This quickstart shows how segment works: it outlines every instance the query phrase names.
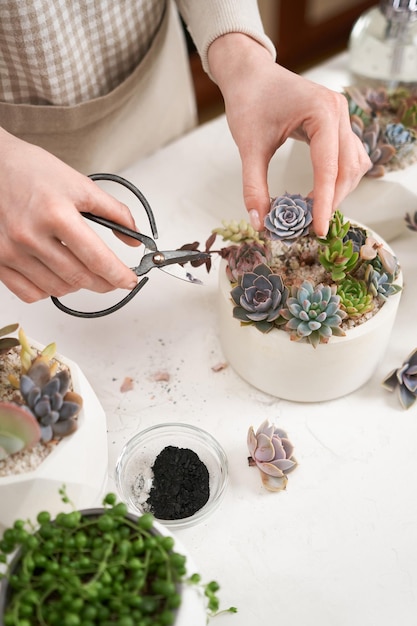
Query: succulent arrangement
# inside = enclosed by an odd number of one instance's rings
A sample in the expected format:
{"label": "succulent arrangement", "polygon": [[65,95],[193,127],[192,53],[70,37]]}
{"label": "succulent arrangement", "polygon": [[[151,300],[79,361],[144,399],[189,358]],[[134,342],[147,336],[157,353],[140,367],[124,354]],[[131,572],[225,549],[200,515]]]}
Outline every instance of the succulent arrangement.
{"label": "succulent arrangement", "polygon": [[287,474],[295,468],[297,463],[293,456],[294,448],[285,431],[276,427],[267,420],[264,420],[255,433],[253,426],[250,426],[247,437],[247,444],[250,455],[248,459],[250,466],[256,466],[260,470],[263,485],[270,491],[280,491],[285,489],[288,481]]}
{"label": "succulent arrangement", "polygon": [[383,383],[384,387],[390,391],[398,390],[399,399],[401,404],[404,409],[409,409],[415,402],[417,398],[417,349],[415,349],[406,359],[400,367],[395,369],[384,379]]}
{"label": "succulent arrangement", "polygon": [[417,92],[403,87],[392,90],[388,90],[383,87],[376,89],[369,87],[361,87],[353,85],[345,88],[344,94],[348,100],[352,129],[361,140],[372,162],[372,166],[366,174],[371,177],[381,177],[388,171],[402,169],[417,160]]}
{"label": "succulent arrangement", "polygon": [[18,328],[18,324],[13,324],[0,329],[0,370],[6,369],[8,355],[11,350],[18,351],[19,367],[16,371],[16,363],[10,373],[4,372],[11,398],[6,400],[2,397],[0,401],[0,460],[8,456],[32,447],[40,441],[44,443],[57,440],[74,432],[77,427],[77,417],[82,407],[82,397],[71,390],[71,380],[68,370],[62,367],[58,370],[58,363],[54,356],[57,348],[54,343],[48,345],[40,352],[31,347],[23,330],[19,328],[18,337],[5,337],[7,333],[15,332]]}
{"label": "succulent arrangement", "polygon": [[[176,551],[173,537],[160,534],[155,527],[152,515],[148,513],[138,517],[129,514],[125,503],[117,502],[116,495],[109,493],[103,498],[103,508],[84,511],[73,510],[59,513],[52,521],[50,513],[44,510],[37,515],[37,525],[17,519],[13,526],[5,531],[0,542],[0,562],[7,565],[3,578],[0,608],[3,626],[57,625],[62,626],[101,626],[115,624],[122,626],[170,626],[176,622],[176,611],[182,603],[181,585],[196,585],[205,598],[208,618],[219,613],[218,584],[215,580],[203,585],[199,573],[189,574],[186,569],[186,557]],[[64,502],[70,502],[63,487],[60,492]],[[227,612],[236,613],[236,608],[230,607]]]}
{"label": "succulent arrangement", "polygon": [[[212,232],[233,244],[216,251],[227,263],[226,272],[230,282],[234,317],[244,325],[252,325],[265,334],[275,329],[288,332],[292,340],[309,342],[313,347],[328,342],[332,336],[344,336],[347,329],[364,322],[381,308],[387,299],[402,288],[395,282],[399,272],[398,260],[363,227],[353,225],[338,211],[334,213],[326,238],[318,238],[310,230],[312,219],[312,200],[297,194],[286,194],[272,200],[270,211],[264,220],[265,230],[259,233],[250,228],[245,222],[223,222],[223,227]],[[215,240],[212,235],[206,244],[206,250],[210,249]]]}

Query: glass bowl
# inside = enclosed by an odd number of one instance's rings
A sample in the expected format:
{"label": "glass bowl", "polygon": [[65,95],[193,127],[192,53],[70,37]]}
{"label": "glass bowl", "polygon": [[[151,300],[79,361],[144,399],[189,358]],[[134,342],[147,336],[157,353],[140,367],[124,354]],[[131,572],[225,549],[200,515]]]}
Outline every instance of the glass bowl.
{"label": "glass bowl", "polygon": [[209,497],[207,502],[197,511],[192,515],[175,519],[162,519],[155,516],[159,522],[170,528],[184,528],[195,524],[206,518],[219,504],[226,488],[228,477],[228,466],[226,454],[218,442],[207,432],[195,426],[179,423],[164,423],[147,428],[130,439],[124,447],[117,461],[115,473],[116,485],[120,496],[130,509],[142,513],[150,510],[147,501],[152,486],[153,478],[152,467],[157,456],[168,446],[191,450],[197,454],[200,460],[207,468],[209,480]]}

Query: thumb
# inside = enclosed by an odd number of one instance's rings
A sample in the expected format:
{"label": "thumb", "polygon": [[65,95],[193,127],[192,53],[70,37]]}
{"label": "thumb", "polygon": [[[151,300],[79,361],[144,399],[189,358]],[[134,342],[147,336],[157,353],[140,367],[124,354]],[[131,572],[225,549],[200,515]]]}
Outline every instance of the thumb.
{"label": "thumb", "polygon": [[242,157],[242,169],[243,189],[244,203],[249,215],[250,222],[253,228],[258,231],[263,230],[264,216],[268,213],[270,206],[270,200],[267,181],[267,170],[268,162],[260,155],[249,154]]}

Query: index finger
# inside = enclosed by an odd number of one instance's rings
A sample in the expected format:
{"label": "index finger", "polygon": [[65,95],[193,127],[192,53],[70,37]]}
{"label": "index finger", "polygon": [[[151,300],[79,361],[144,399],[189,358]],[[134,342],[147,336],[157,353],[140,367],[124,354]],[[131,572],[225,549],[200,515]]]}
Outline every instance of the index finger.
{"label": "index finger", "polygon": [[312,138],[310,144],[310,151],[313,170],[313,175],[314,185],[312,194],[314,198],[313,213],[313,228],[318,237],[325,237],[328,231],[329,223],[333,210],[336,184],[338,173],[339,149],[339,138],[337,130],[333,131],[326,128],[324,135],[321,131]]}

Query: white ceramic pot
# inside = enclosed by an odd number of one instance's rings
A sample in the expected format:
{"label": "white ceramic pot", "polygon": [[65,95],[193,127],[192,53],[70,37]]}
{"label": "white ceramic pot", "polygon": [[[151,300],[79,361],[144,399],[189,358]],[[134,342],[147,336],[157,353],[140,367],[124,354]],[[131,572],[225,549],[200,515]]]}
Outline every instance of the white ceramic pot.
{"label": "white ceramic pot", "polygon": [[[225,272],[226,263],[223,259],[220,266],[219,287],[219,310],[220,340],[225,357],[233,368],[242,378],[255,387],[276,397],[292,401],[305,402],[316,402],[334,399],[353,392],[368,381],[385,353],[398,308],[401,292],[391,296],[377,313],[367,322],[348,330],[345,337],[331,337],[328,344],[320,344],[315,348],[308,343],[291,341],[289,333],[283,330],[275,329],[265,335],[252,325],[243,326],[232,315],[233,303],[230,296],[231,286]],[[401,272],[396,282],[402,286],[402,277]]]}
{"label": "white ceramic pot", "polygon": [[[383,177],[379,178],[363,177],[359,184],[340,205],[340,209],[344,215],[348,215],[352,220],[365,223],[388,242],[404,233],[408,229],[404,220],[406,213],[414,214],[417,204],[417,163],[402,170],[389,172]],[[313,188],[313,174],[309,148],[304,142],[294,141],[289,157],[286,162],[283,174],[283,180],[286,185],[285,189],[273,189],[276,195],[285,191],[292,193],[296,190],[303,195],[307,195]]]}
{"label": "white ceramic pot", "polygon": [[[0,531],[9,526],[17,519],[35,519],[38,512],[45,509],[54,514],[62,510],[62,502],[58,491],[64,484],[70,498],[77,508],[86,508],[100,503],[107,484],[108,468],[108,449],[106,419],[104,411],[90,385],[77,364],[60,355],[56,355],[57,359],[65,364],[70,370],[74,390],[83,397],[83,407],[78,417],[78,427],[75,433],[63,439],[34,471],[0,478]],[[30,341],[31,345],[43,349],[36,342]]]}

